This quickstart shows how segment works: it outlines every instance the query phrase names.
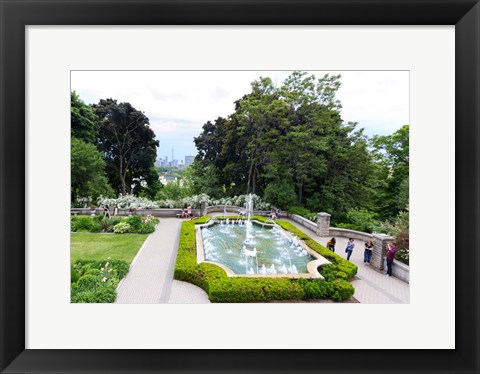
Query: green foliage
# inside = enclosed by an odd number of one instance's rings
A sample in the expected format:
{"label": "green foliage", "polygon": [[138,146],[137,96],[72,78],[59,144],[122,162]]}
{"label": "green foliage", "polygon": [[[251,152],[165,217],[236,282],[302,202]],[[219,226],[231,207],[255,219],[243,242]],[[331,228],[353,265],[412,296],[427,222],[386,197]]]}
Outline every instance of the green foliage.
{"label": "green foliage", "polygon": [[141,226],[143,223],[143,218],[136,214],[134,214],[127,218],[127,222],[131,227],[132,232],[136,232]]}
{"label": "green foliage", "polygon": [[129,223],[125,222],[120,222],[113,227],[113,232],[117,234],[122,234],[127,233],[131,231],[131,226]]}
{"label": "green foliage", "polygon": [[224,191],[212,191],[212,196],[220,194],[231,196],[241,193],[252,192],[263,196],[266,201],[285,210],[294,205],[305,206],[314,212],[327,211],[335,217],[343,215],[353,206],[371,207],[373,199],[372,172],[374,167],[368,141],[362,130],[356,130],[357,123],[345,124],[340,115],[341,103],[334,98],[341,84],[339,76],[316,77],[305,72],[295,71],[277,88],[269,77],[262,77],[251,83],[251,90],[235,103],[235,111],[228,117],[205,122],[202,133],[194,139],[198,152],[191,178],[198,194],[203,188],[217,187]]}
{"label": "green foliage", "polygon": [[409,212],[408,205],[406,210],[399,213],[396,218],[392,221],[387,221],[382,225],[385,231],[386,232],[394,237],[397,244],[397,251],[395,257],[398,260],[408,265],[409,263]]}
{"label": "green foliage", "polygon": [[[149,125],[149,120],[144,113],[136,109],[129,103],[119,103],[111,98],[101,101],[97,104],[92,106],[99,120],[99,131],[97,145],[98,149],[105,155],[106,168],[111,185],[116,187],[116,193],[138,192],[138,189],[149,189],[147,194],[154,197],[156,193],[155,186],[159,189],[158,174],[154,166],[156,158],[156,150],[160,143],[155,138],[155,134]],[[135,191],[130,191],[133,184]]]}
{"label": "green foliage", "polygon": [[404,211],[408,208],[409,190],[409,125],[405,125],[391,135],[383,136],[374,136],[371,141],[372,152],[376,165],[374,178],[382,182],[377,182],[373,194],[380,218],[392,220],[400,211]]}
{"label": "green foliage", "polygon": [[296,194],[293,185],[282,181],[283,182],[270,183],[266,188],[264,192],[264,200],[273,206],[278,207],[284,210],[287,210],[295,204],[296,200]]}
{"label": "green foliage", "polygon": [[303,217],[310,220],[310,221],[315,222],[317,221],[317,213],[308,210],[308,209],[301,207],[291,207],[288,211],[289,214],[295,214]]}
{"label": "green foliage", "polygon": [[103,261],[81,260],[77,261],[71,265],[71,303],[111,303],[115,301],[116,295],[116,290],[119,280],[123,279],[128,272],[129,266],[126,262],[118,260],[112,260],[108,259]]}
{"label": "green foliage", "polygon": [[353,296],[354,292],[354,288],[349,282],[344,279],[336,279],[332,281],[334,288],[332,299],[336,301],[347,300]]}
{"label": "green foliage", "polygon": [[94,143],[98,132],[98,119],[91,107],[83,102],[76,93],[74,90],[71,94],[71,136],[87,143]]}
{"label": "green foliage", "polygon": [[138,232],[140,234],[149,234],[154,232],[155,230],[155,223],[153,222],[149,222],[147,223],[142,223],[139,228],[135,231]]}
{"label": "green foliage", "polygon": [[[309,246],[323,255],[333,262],[337,267],[328,271],[329,279],[325,281],[305,279],[238,277],[228,277],[224,270],[212,264],[205,263],[197,264],[196,259],[196,246],[195,223],[204,223],[207,216],[199,220],[183,221],[182,226],[175,270],[173,278],[194,284],[204,289],[212,302],[265,302],[279,300],[293,300],[331,298],[335,300],[348,300],[353,294],[353,287],[344,279],[350,279],[357,272],[357,267],[314,241],[294,226],[284,221],[278,220],[285,229],[295,229],[294,234],[301,239],[306,241]],[[254,219],[265,220],[265,217],[253,217]],[[335,274],[340,276],[335,278]]]}
{"label": "green foliage", "polygon": [[335,225],[340,228],[344,228],[368,233],[377,232],[381,231],[380,223],[375,219],[376,215],[375,213],[362,208],[353,208],[348,211],[346,215],[346,222]]}
{"label": "green foliage", "polygon": [[106,165],[102,155],[97,149],[94,144],[87,143],[79,139],[71,138],[71,201],[75,201],[78,196],[90,196],[95,199],[101,195],[105,196],[109,196],[113,195],[113,191],[108,183],[105,172]]}
{"label": "green foliage", "polygon": [[89,231],[93,228],[94,224],[94,222],[90,217],[86,216],[72,216],[71,219],[71,231],[74,232]]}

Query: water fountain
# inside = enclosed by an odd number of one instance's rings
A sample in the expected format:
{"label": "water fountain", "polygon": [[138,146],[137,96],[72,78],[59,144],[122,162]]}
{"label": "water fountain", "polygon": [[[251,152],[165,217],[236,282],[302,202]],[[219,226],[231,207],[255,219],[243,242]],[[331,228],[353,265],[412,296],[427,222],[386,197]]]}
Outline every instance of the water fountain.
{"label": "water fountain", "polygon": [[262,224],[252,219],[254,206],[252,194],[248,194],[246,201],[246,218],[229,219],[226,215],[226,206],[224,206],[224,216],[212,224],[208,224],[201,229],[204,252],[204,260],[219,263],[229,268],[235,275],[257,275],[261,276],[295,274],[308,272],[307,264],[317,258],[305,250],[305,243],[298,238],[288,233],[276,224]]}

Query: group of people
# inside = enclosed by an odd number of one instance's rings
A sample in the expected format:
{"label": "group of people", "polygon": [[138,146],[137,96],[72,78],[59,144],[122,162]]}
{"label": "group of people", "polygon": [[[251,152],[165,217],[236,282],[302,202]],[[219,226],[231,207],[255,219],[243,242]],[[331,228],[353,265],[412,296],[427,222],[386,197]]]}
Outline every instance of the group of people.
{"label": "group of people", "polygon": [[272,220],[277,219],[279,216],[280,209],[276,209],[272,208],[270,212],[270,216]]}
{"label": "group of people", "polygon": [[[397,248],[396,243],[387,244],[386,260],[387,266],[387,271],[385,275],[390,276],[392,275],[392,266]],[[374,244],[371,240],[364,243],[364,264],[366,265],[371,263],[372,256]],[[350,260],[353,250],[355,246],[355,242],[353,238],[349,238],[345,249],[345,253],[347,253],[347,260]],[[333,237],[327,242],[326,247],[331,251],[335,252],[336,239]]]}
{"label": "group of people", "polygon": [[193,219],[195,218],[193,212],[192,213],[192,208],[193,207],[189,206],[186,208],[182,208],[181,218],[188,218]]}

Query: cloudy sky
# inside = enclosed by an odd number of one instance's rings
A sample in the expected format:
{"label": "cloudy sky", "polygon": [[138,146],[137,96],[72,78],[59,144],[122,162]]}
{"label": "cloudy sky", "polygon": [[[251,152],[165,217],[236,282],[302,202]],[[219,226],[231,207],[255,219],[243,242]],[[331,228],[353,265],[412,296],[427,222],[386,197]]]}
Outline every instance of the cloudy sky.
{"label": "cloudy sky", "polygon": [[[213,121],[219,116],[226,117],[234,112],[234,102],[250,91],[250,83],[262,76],[269,76],[278,87],[291,72],[287,71],[71,71],[71,89],[77,92],[82,100],[88,104],[97,103],[101,99],[112,98],[122,102],[129,102],[138,110],[144,111],[160,143],[160,148],[157,153],[159,158],[167,157],[171,160],[173,147],[175,159],[184,160],[185,155],[196,155],[196,149],[193,143],[193,138],[201,133],[203,124],[209,120]],[[367,135],[385,135],[390,134],[409,122],[409,73],[405,71],[315,71],[310,73],[320,77],[327,73],[332,74],[341,74],[342,86],[336,96],[343,104],[342,115],[344,122],[358,122]]]}

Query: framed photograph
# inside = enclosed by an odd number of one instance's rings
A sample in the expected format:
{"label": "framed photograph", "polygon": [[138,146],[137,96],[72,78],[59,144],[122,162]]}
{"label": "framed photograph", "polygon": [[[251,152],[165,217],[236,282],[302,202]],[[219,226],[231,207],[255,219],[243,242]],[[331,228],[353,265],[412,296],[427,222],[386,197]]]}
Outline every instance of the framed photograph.
{"label": "framed photograph", "polygon": [[[478,211],[480,40],[480,6],[477,1],[349,1],[264,1],[250,2],[97,1],[29,2],[1,0],[1,68],[0,267],[0,373],[89,372],[255,372],[390,373],[447,372],[478,373],[479,278]],[[71,304],[69,246],[70,189],[70,89],[85,86],[82,95],[94,94],[94,84],[85,83],[92,77],[78,72],[171,71],[172,85],[190,87],[185,71],[405,71],[409,78],[411,142],[410,197],[412,243],[415,247],[408,303],[393,305],[369,305],[358,303],[269,303],[261,304],[167,305]],[[370,110],[380,110],[378,100]]]}

